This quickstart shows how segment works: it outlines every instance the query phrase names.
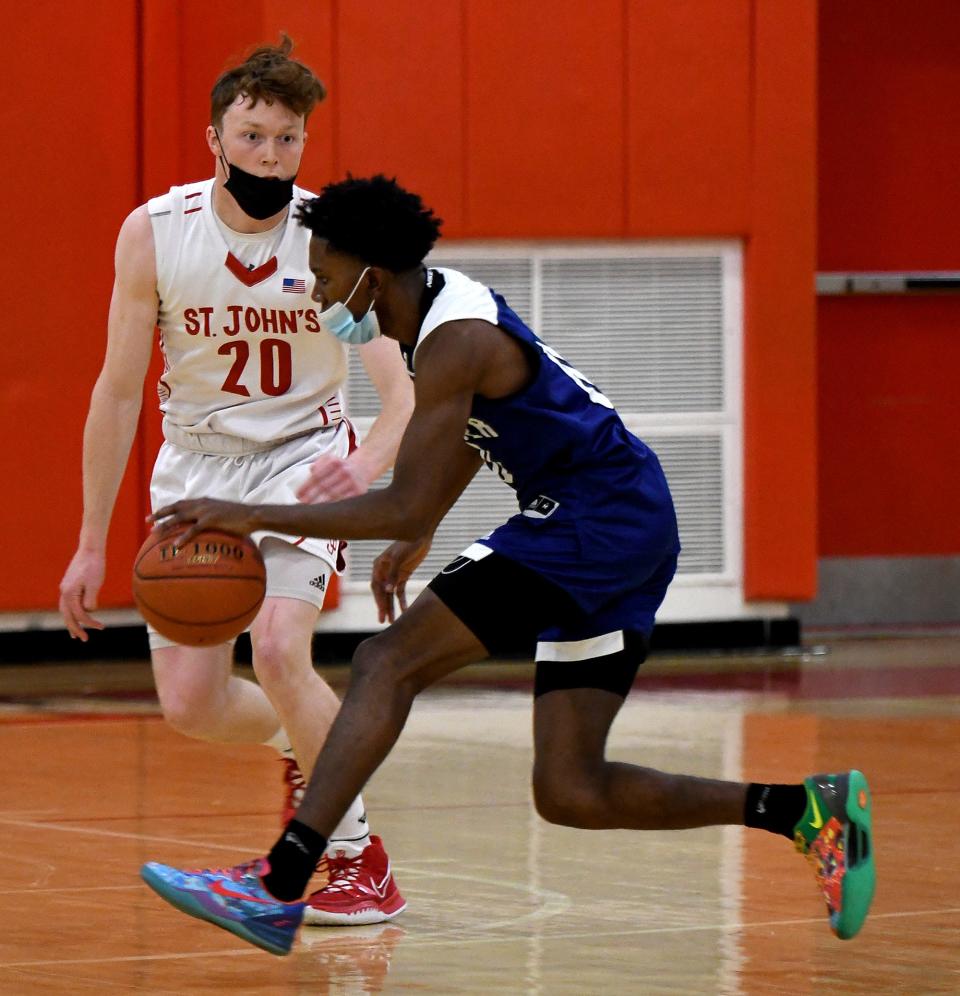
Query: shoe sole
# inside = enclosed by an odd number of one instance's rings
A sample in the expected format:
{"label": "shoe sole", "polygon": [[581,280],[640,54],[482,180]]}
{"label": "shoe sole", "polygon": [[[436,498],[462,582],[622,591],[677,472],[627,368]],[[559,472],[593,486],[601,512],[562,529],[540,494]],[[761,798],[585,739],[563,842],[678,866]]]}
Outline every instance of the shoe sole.
{"label": "shoe sole", "polygon": [[841,939],[851,939],[860,931],[867,917],[875,890],[875,869],[872,833],[872,799],[867,779],[859,770],[852,770],[849,774],[848,788],[844,809],[849,825],[848,838],[859,831],[867,849],[867,856],[854,868],[847,867],[844,875],[842,891],[842,908],[834,928],[836,935]]}
{"label": "shoe sole", "polygon": [[277,956],[285,956],[290,953],[292,943],[286,947],[275,944],[252,932],[236,921],[215,916],[187,892],[170,885],[148,868],[141,868],[141,877],[147,885],[169,904],[186,914],[210,923],[223,929],[267,952]]}
{"label": "shoe sole", "polygon": [[330,913],[317,910],[308,906],[304,909],[303,925],[308,926],[363,926],[387,922],[393,919],[405,910],[407,906],[406,901],[401,901],[401,905],[393,911],[385,911],[381,909],[374,909],[362,910],[355,913]]}

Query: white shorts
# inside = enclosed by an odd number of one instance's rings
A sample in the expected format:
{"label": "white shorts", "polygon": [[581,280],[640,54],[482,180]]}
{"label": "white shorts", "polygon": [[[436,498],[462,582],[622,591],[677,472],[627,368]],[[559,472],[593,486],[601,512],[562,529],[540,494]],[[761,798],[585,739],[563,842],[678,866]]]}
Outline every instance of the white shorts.
{"label": "white shorts", "polygon": [[[288,440],[271,449],[243,455],[224,455],[194,451],[166,441],[160,449],[151,480],[151,504],[153,511],[183,498],[209,497],[255,504],[297,504],[296,490],[307,478],[309,465],[323,452],[346,458],[352,448],[352,428],[345,420],[332,429],[325,429]],[[298,537],[258,531],[252,537],[260,547],[267,569],[266,596],[295,598],[322,607],[330,576],[339,569],[340,541]],[[176,645],[148,627],[151,648]]]}

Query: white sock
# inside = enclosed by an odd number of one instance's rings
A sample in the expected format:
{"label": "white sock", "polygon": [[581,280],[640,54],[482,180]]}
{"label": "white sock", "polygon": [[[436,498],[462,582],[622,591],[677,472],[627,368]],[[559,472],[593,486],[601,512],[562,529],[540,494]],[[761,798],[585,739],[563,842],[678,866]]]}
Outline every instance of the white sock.
{"label": "white sock", "polygon": [[325,853],[331,853],[337,850],[345,851],[348,856],[354,857],[360,854],[370,843],[369,827],[362,797],[358,795],[352,803],[346,814],[331,835]]}
{"label": "white sock", "polygon": [[293,749],[290,743],[289,737],[281,725],[273,736],[269,740],[264,741],[264,745],[273,748],[284,758],[290,760],[295,760]]}
{"label": "white sock", "polygon": [[[351,804],[347,812],[330,837],[325,853],[343,849],[351,858],[359,855],[370,843],[369,827],[362,797],[358,795]],[[281,726],[275,735],[263,743],[278,752],[285,759],[296,760],[289,738]]]}

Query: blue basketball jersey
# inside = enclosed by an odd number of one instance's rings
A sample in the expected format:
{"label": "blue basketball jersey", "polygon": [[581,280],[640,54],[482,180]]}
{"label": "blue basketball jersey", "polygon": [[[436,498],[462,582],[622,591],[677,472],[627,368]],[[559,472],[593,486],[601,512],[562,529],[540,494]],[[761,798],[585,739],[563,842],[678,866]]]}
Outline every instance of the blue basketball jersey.
{"label": "blue basketball jersey", "polygon": [[536,570],[569,591],[585,609],[596,610],[618,592],[641,587],[652,577],[662,575],[664,562],[675,562],[679,544],[674,508],[665,476],[653,451],[627,429],[610,401],[590,382],[524,324],[498,293],[452,269],[430,270],[428,288],[435,296],[423,320],[416,347],[407,357],[408,369],[415,374],[416,350],[432,332],[450,320],[479,319],[496,325],[523,345],[534,373],[528,385],[513,395],[495,400],[475,396],[463,439],[480,452],[485,463],[516,491],[520,512],[480,543]]}

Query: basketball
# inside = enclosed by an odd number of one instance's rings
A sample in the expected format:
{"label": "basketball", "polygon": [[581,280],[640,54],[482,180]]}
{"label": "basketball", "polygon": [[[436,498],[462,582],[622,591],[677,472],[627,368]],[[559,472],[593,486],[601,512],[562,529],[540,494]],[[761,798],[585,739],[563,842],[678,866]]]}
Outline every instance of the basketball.
{"label": "basketball", "polygon": [[176,643],[191,646],[211,646],[233,639],[247,627],[256,615],[264,599],[266,582],[265,566],[257,546],[248,538],[214,529],[201,531],[184,546],[178,545],[178,539],[186,531],[186,527],[167,533],[151,532],[136,555],[133,572],[133,592],[137,605],[145,620],[161,634]]}

